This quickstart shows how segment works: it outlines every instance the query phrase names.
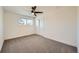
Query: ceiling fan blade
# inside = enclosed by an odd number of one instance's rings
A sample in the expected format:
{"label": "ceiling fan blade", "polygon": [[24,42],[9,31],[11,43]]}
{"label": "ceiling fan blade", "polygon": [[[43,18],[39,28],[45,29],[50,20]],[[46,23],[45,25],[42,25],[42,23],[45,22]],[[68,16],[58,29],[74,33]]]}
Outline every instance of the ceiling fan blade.
{"label": "ceiling fan blade", "polygon": [[36,13],[44,13],[42,12],[33,12]]}
{"label": "ceiling fan blade", "polygon": [[36,8],[36,6],[32,7],[32,10],[35,10]]}
{"label": "ceiling fan blade", "polygon": [[36,9],[36,6],[34,6],[34,9]]}

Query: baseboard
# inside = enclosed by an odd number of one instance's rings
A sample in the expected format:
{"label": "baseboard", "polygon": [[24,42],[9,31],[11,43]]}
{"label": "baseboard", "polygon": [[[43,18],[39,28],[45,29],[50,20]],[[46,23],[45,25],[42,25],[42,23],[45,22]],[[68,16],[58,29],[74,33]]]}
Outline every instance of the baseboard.
{"label": "baseboard", "polygon": [[36,34],[30,34],[28,35],[20,36],[12,38],[6,39],[5,40],[15,39],[23,37],[27,37],[35,35],[38,35]]}
{"label": "baseboard", "polygon": [[52,40],[63,44],[73,47],[78,48],[76,46],[70,45],[63,42],[62,42],[52,39],[40,34],[36,34],[43,37],[44,37],[44,38]]}

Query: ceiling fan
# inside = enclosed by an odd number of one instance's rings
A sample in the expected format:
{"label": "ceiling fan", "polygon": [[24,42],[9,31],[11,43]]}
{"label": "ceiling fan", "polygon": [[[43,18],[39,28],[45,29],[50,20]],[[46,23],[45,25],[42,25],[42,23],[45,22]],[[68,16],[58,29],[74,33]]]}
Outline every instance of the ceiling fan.
{"label": "ceiling fan", "polygon": [[38,7],[34,6],[30,9],[32,9],[31,12],[32,13],[36,16],[38,15],[36,14],[40,14],[44,12],[36,11],[36,8]]}

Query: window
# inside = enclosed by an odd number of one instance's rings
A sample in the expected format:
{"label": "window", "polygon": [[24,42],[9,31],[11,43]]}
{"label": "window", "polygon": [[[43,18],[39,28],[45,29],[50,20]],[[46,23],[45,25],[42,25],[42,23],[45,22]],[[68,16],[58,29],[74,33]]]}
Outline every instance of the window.
{"label": "window", "polygon": [[32,19],[22,18],[23,19],[19,19],[18,22],[19,24],[28,25],[33,25],[33,20]]}

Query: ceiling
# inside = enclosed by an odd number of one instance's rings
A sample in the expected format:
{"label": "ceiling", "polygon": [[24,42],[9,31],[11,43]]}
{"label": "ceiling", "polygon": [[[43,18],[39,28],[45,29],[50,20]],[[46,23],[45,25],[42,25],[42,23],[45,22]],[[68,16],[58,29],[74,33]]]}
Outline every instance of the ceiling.
{"label": "ceiling", "polygon": [[[35,17],[31,12],[31,10],[32,6],[3,6],[4,11],[7,11],[12,12],[17,14],[26,16]],[[56,10],[60,9],[57,7],[57,8],[54,6],[49,6],[51,7],[47,6],[37,6],[37,9],[35,10],[45,12],[42,14],[37,14],[40,15],[46,15],[44,14],[48,15],[46,14],[51,13],[51,11],[58,9]]]}
{"label": "ceiling", "polygon": [[[33,16],[30,11],[31,11],[31,7],[33,6],[5,6],[2,8],[6,11],[14,12],[15,13],[22,15]],[[37,11],[39,9],[37,6]]]}

